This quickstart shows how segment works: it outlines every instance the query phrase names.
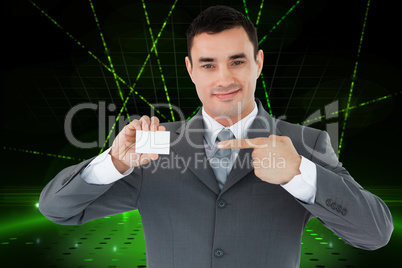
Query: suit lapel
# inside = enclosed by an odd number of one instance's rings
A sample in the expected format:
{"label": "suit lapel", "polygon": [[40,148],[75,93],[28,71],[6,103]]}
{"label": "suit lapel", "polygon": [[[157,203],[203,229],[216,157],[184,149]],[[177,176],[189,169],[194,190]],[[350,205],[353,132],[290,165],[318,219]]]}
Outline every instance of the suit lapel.
{"label": "suit lapel", "polygon": [[[256,117],[250,127],[247,134],[247,138],[251,139],[259,137],[267,137],[272,134],[277,135],[282,135],[276,127],[276,120],[267,113],[263,107],[261,102],[256,98],[256,102],[258,106],[258,112]],[[221,192],[221,194],[227,190],[253,170],[251,152],[252,154],[253,149],[241,149],[233,165],[233,167]]]}
{"label": "suit lapel", "polygon": [[179,157],[183,157],[185,163],[189,162],[187,168],[192,172],[209,188],[218,195],[220,191],[214,174],[205,154],[205,147],[203,139],[204,127],[201,110],[201,108],[196,115],[182,125],[176,132],[176,136],[171,135],[171,149],[177,153]]}

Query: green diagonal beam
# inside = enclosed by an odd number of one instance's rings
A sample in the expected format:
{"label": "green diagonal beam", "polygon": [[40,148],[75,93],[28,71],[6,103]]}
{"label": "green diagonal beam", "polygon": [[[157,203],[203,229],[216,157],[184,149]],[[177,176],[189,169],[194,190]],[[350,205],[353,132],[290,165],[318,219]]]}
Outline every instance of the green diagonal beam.
{"label": "green diagonal beam", "polygon": [[[271,29],[268,33],[268,34],[263,37],[259,43],[259,45],[266,39],[268,35],[272,33],[281,23],[293,10],[300,2],[300,0],[298,0],[285,14],[285,15],[281,17],[281,18]],[[261,77],[265,95],[266,97],[267,104],[268,110],[271,116],[273,115],[269,98],[265,81],[263,75],[262,71],[261,73]],[[264,1],[265,0],[262,0],[260,7],[260,10],[257,19],[256,25],[258,25],[260,17],[260,13],[261,13]]]}
{"label": "green diagonal beam", "polygon": [[[92,0],[89,0],[89,1],[93,14],[99,33],[107,56],[114,79],[120,96],[121,100],[124,101],[124,99],[120,86],[118,78],[117,80],[117,75],[115,70],[114,67],[108,48],[99,23],[94,6],[92,2]],[[131,122],[129,113],[127,109],[127,107],[125,107],[125,111],[127,112],[127,117],[129,120],[129,122]]]}
{"label": "green diagonal beam", "polygon": [[[167,88],[165,79],[163,73],[162,68],[158,54],[158,52],[156,46],[152,46],[154,47],[154,51],[157,61],[159,69],[160,74],[164,88],[167,101],[169,105],[169,107],[171,114],[172,120],[175,121],[175,119],[172,106],[171,105],[170,99]],[[155,38],[154,40],[153,32],[151,27],[149,18],[145,3],[145,2],[146,1],[142,0],[142,3],[145,15],[149,30],[152,42],[153,43],[155,43]],[[177,0],[175,0],[174,6],[176,4]],[[165,25],[167,22],[168,21],[165,21]]]}
{"label": "green diagonal beam", "polygon": [[199,110],[202,106],[200,104],[192,113],[186,120],[186,121],[190,119],[191,119],[191,117],[195,115]]}
{"label": "green diagonal beam", "polygon": [[248,13],[248,9],[246,3],[246,2],[247,1],[243,0],[243,3],[245,11],[246,17],[250,20],[249,14]]}
{"label": "green diagonal beam", "polygon": [[262,83],[266,99],[267,103],[268,110],[271,116],[273,116],[272,109],[271,110],[271,105],[270,103],[268,94],[267,89],[263,75],[262,71],[260,75],[260,76],[262,80]]}
{"label": "green diagonal beam", "polygon": [[[162,118],[166,119],[166,117],[157,109],[142,96],[135,90],[135,87],[137,82],[141,76],[153,50],[154,50],[159,39],[163,31],[167,21],[171,14],[174,8],[177,1],[176,0],[171,9],[155,41],[152,46],[150,52],[145,60],[143,65],[140,70],[132,87],[128,83],[116,74],[116,78],[128,87],[130,91],[126,99],[125,100],[114,125],[113,125],[105,142],[103,147],[101,148],[100,153],[102,153],[106,144],[118,121],[128,102],[130,94],[134,93],[143,101],[149,106],[157,112]],[[70,33],[67,31],[64,33],[71,39],[79,46],[83,49],[87,50],[88,54],[97,61],[106,69],[113,74],[111,68],[104,63],[93,53],[89,50],[78,40]],[[35,3],[31,0],[27,0],[36,8],[46,17],[61,30],[64,31],[63,27],[48,14]]]}
{"label": "green diagonal beam", "polygon": [[354,106],[350,106],[349,108],[345,108],[338,111],[335,111],[330,114],[326,115],[322,115],[318,117],[307,120],[302,122],[297,124],[304,125],[305,123],[309,123],[309,125],[315,122],[320,122],[320,121],[328,116],[333,116],[341,113],[345,113],[357,108],[358,108],[374,103],[384,100],[389,99],[392,97],[402,93],[402,91],[397,93],[391,94],[374,99],[369,101],[363,102],[359,104]]}
{"label": "green diagonal beam", "polygon": [[3,146],[3,149],[6,150],[23,153],[29,154],[46,156],[56,158],[64,159],[68,160],[72,160],[85,161],[85,159],[77,158],[74,157],[57,154],[41,152],[34,150],[28,149],[24,149],[6,146]]}
{"label": "green diagonal beam", "polygon": [[260,6],[258,14],[256,21],[256,27],[258,26],[262,12],[264,1],[265,0],[262,0]]}
{"label": "green diagonal beam", "polygon": [[300,0],[297,0],[296,2],[279,20],[270,30],[267,35],[266,35],[259,41],[259,45],[260,44],[266,39],[268,35],[274,31],[282,22],[294,9],[300,2]]}
{"label": "green diagonal beam", "polygon": [[[99,63],[107,70],[112,73],[112,72],[111,68],[101,61],[94,53],[89,50],[78,40],[70,33],[67,31],[65,31],[65,34],[71,39],[79,46],[83,49],[88,51],[86,52]],[[132,93],[136,94],[137,96],[149,106],[157,112],[162,117],[166,119],[166,117],[157,109],[150,103],[141,95],[134,89],[136,84],[132,86],[128,85],[128,83],[120,77],[121,76],[116,75],[117,79],[127,86],[130,90],[129,96]],[[60,29],[64,31],[63,27],[48,14],[35,3],[33,1],[29,0],[28,1],[36,8],[46,17],[52,22]],[[140,73],[136,81],[138,80],[140,75],[143,71],[145,67],[145,63],[140,71]],[[122,110],[124,110],[125,105],[123,102],[123,106]],[[150,54],[149,56],[148,54],[148,60],[149,58]]]}
{"label": "green diagonal beam", "polygon": [[[156,45],[167,23],[167,22],[171,15],[175,7],[178,0],[175,0],[175,1],[170,10],[161,28],[155,41],[153,42],[152,47],[146,58],[142,67],[138,75],[134,84],[135,85],[137,84],[136,83],[140,77],[150,57],[151,53],[155,48],[156,50]],[[125,107],[130,95],[134,89],[135,88],[131,89],[124,103],[122,108],[119,113],[114,124],[107,137],[104,144],[99,153],[99,154],[103,152],[104,148],[109,140],[112,133],[123,111],[123,107]],[[166,119],[165,115],[162,117]],[[154,107],[155,111],[159,111],[155,109]]]}
{"label": "green diagonal beam", "polygon": [[338,150],[338,159],[340,154],[343,142],[347,119],[348,119],[351,101],[352,96],[357,72],[358,64],[362,46],[367,20],[370,4],[370,0],[368,0],[367,3],[366,10],[361,33],[360,38],[357,54],[353,72],[351,85],[350,87],[347,105],[342,128],[341,133]]}

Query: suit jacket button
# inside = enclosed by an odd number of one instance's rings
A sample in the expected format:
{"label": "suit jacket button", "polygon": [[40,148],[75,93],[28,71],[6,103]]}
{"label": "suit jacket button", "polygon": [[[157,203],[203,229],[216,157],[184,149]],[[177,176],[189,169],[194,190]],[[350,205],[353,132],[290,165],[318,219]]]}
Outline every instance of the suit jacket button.
{"label": "suit jacket button", "polygon": [[331,199],[327,199],[326,202],[326,203],[327,206],[331,206],[332,202],[332,200]]}
{"label": "suit jacket button", "polygon": [[341,212],[341,213],[344,217],[347,213],[347,209],[345,208],[344,208],[343,209]]}
{"label": "suit jacket button", "polygon": [[225,200],[221,199],[217,201],[217,206],[218,208],[222,208],[226,207],[227,204]]}
{"label": "suit jacket button", "polygon": [[223,250],[218,248],[219,249],[215,249],[214,252],[214,256],[220,258],[218,257],[223,257],[224,253],[224,251]]}
{"label": "suit jacket button", "polygon": [[342,206],[340,205],[338,205],[336,209],[337,212],[341,212],[342,210]]}

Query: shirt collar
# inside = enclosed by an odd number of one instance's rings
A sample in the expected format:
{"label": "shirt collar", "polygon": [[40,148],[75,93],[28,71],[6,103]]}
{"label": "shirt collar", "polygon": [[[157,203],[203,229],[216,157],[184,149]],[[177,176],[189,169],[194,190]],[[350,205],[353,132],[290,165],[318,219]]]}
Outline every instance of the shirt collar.
{"label": "shirt collar", "polygon": [[258,112],[258,106],[254,101],[254,109],[245,117],[239,121],[229,127],[225,127],[214,119],[209,115],[205,111],[203,106],[202,109],[202,114],[204,125],[204,138],[207,142],[210,147],[214,146],[216,139],[219,133],[223,128],[230,129],[234,135],[236,139],[242,139],[247,137],[247,131],[254,120]]}

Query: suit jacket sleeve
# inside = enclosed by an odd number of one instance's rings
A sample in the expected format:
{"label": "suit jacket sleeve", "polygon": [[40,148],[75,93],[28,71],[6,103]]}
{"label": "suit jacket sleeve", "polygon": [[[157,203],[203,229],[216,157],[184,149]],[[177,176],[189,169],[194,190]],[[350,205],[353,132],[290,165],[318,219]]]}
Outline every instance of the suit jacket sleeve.
{"label": "suit jacket sleeve", "polygon": [[136,209],[139,193],[141,189],[142,175],[142,169],[138,168],[129,175],[111,184],[103,185],[89,184],[82,179],[80,173],[94,158],[93,158],[72,166],[68,167],[59,172],[53,180],[48,183],[41,193],[39,203],[39,209],[47,218],[56,223],[66,225],[75,225],[82,224],[91,220],[120,213]]}
{"label": "suit jacket sleeve", "polygon": [[309,212],[346,242],[356,247],[369,250],[377,249],[387,244],[393,230],[393,222],[391,214],[388,208],[381,199],[362,188],[351,176],[338,160],[331,146],[329,136],[325,131],[321,131],[317,139],[315,147],[311,156],[311,160],[316,163],[317,171],[317,190],[314,204],[307,204],[299,201]]}

